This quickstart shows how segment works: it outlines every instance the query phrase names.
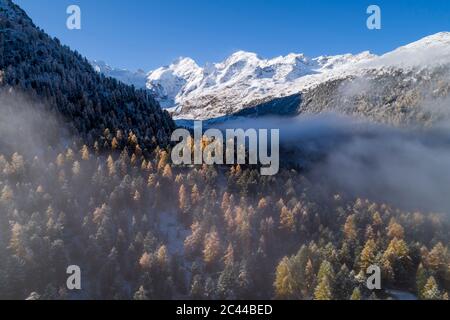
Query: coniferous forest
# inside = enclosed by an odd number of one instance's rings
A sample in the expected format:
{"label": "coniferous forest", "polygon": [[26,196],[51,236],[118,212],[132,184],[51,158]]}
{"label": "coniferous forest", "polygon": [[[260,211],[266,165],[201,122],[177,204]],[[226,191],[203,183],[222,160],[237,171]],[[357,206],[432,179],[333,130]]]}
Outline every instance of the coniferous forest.
{"label": "coniferous forest", "polygon": [[[139,90],[97,73],[81,55],[62,45],[37,28],[21,9],[8,0],[0,1],[0,299],[205,299],[369,300],[401,298],[402,292],[426,300],[448,299],[450,288],[450,236],[449,213],[409,208],[377,199],[358,196],[328,184],[326,177],[318,178],[300,167],[284,165],[276,176],[262,176],[256,166],[176,166],[171,163],[170,135],[176,126],[170,117],[146,91]],[[72,292],[66,288],[67,268],[77,264],[82,270],[82,290]],[[383,289],[372,291],[367,288],[367,270],[372,264],[381,267]]]}

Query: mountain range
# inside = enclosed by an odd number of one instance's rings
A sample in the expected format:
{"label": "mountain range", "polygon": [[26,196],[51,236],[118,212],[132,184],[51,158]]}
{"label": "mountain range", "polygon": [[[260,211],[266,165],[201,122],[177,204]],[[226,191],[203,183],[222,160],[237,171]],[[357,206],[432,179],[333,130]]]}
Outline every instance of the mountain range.
{"label": "mountain range", "polygon": [[[146,73],[142,71],[134,72],[112,68],[103,62],[93,62],[95,69],[99,72],[140,88],[148,88],[162,107],[170,111],[174,119],[203,120],[238,114],[261,106],[269,113],[279,114],[280,99],[287,98],[290,102],[293,95],[305,96],[313,90],[349,79],[381,77],[401,79],[407,83],[410,79],[414,83],[421,80],[424,71],[431,71],[450,64],[450,32],[442,32],[427,37],[380,56],[374,55],[367,51],[359,54],[348,54],[310,58],[302,54],[291,54],[270,59],[265,59],[252,52],[238,51],[223,61],[199,66],[192,58],[179,58],[171,64]],[[277,107],[273,111],[269,106],[274,100]],[[299,104],[295,111],[296,112],[301,108]]]}
{"label": "mountain range", "polygon": [[[150,73],[115,69],[102,62],[92,62],[37,27],[22,9],[10,0],[0,0],[0,298],[6,300],[249,300],[350,300],[407,299],[448,300],[450,290],[449,219],[450,151],[449,98],[448,33],[437,34],[379,57],[368,53],[310,59],[296,54],[268,60],[246,52],[237,52],[223,62],[200,67],[191,59],[182,59]],[[173,148],[171,136],[176,126],[169,113],[160,107],[160,103],[179,119],[227,120],[228,127],[280,128],[280,148],[270,148],[271,159],[279,153],[280,169],[277,176],[259,175],[259,165],[175,165],[171,159]],[[401,125],[416,122],[427,125],[444,122],[448,129],[398,128],[371,122],[363,122],[327,112],[363,116],[371,120]],[[378,265],[383,289],[374,291],[366,289],[366,269]],[[216,152],[217,143],[202,138],[202,154]],[[295,117],[316,112],[318,116]]]}

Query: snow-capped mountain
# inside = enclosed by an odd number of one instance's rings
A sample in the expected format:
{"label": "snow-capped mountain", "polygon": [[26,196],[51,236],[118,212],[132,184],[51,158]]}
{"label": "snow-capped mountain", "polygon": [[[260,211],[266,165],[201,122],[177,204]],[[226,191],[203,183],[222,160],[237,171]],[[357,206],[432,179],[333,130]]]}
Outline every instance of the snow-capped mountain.
{"label": "snow-capped mountain", "polygon": [[149,73],[147,84],[147,88],[154,92],[158,100],[167,108],[173,107],[173,116],[178,119],[208,119],[235,113],[247,106],[251,106],[275,98],[298,93],[303,89],[340,75],[352,65],[364,61],[368,61],[374,57],[368,51],[357,55],[324,56],[312,59],[307,58],[302,54],[292,54],[272,59],[264,59],[253,53],[240,51],[231,55],[225,61],[200,67],[191,59],[181,59],[166,67],[161,68]]}
{"label": "snow-capped mountain", "polygon": [[155,95],[163,108],[171,108],[177,106],[179,103],[179,97],[186,96],[197,88],[202,80],[204,72],[203,68],[200,68],[191,58],[180,58],[169,66],[160,68],[149,73],[147,79],[146,87],[152,91]]}
{"label": "snow-capped mountain", "polygon": [[146,88],[146,83],[147,75],[145,71],[141,70],[134,72],[124,69],[120,69],[109,66],[106,62],[94,60],[91,64],[97,72],[101,73],[105,75],[116,79],[122,82],[130,85],[134,85],[136,88],[141,89]]}
{"label": "snow-capped mountain", "polygon": [[408,70],[414,68],[425,68],[433,65],[450,63],[450,32],[441,32],[412,43],[380,56],[365,52],[356,55],[350,54],[309,58],[302,54],[291,54],[270,59],[261,58],[255,53],[240,51],[233,54],[222,62],[200,66],[191,58],[180,58],[170,65],[151,71],[145,77],[143,72],[134,73],[123,70],[116,70],[99,66],[99,71],[139,87],[145,87],[153,92],[156,98],[164,108],[170,109],[175,119],[210,119],[237,113],[246,108],[255,106],[274,99],[303,93],[329,81],[347,78],[351,76],[360,76],[373,71],[395,69]]}
{"label": "snow-capped mountain", "polygon": [[392,66],[406,69],[415,67],[426,68],[432,67],[438,65],[446,64],[450,63],[450,32],[442,32],[431,35],[387,53],[375,59],[371,63],[369,66],[381,67]]}

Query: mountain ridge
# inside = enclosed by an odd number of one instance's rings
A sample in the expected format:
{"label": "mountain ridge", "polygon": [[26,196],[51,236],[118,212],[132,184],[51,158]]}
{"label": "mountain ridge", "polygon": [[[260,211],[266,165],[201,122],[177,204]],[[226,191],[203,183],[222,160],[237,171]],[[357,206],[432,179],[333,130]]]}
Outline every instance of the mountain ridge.
{"label": "mountain ridge", "polygon": [[175,126],[168,113],[162,110],[155,99],[146,90],[139,90],[96,72],[89,62],[77,52],[61,44],[57,38],[52,38],[34,24],[24,11],[10,0],[0,0],[0,59],[1,87],[9,88],[45,104],[46,108],[61,116],[72,131],[77,132],[87,143],[92,145],[97,141],[102,147],[105,143],[104,132],[108,129],[114,132],[119,131],[136,135],[143,148],[144,153],[149,152],[157,146],[164,146],[168,144],[171,133]]}
{"label": "mountain ridge", "polygon": [[379,56],[372,54],[368,51],[357,54],[347,54],[309,58],[302,54],[290,54],[269,59],[260,58],[255,52],[237,51],[221,62],[199,66],[192,58],[179,58],[172,64],[150,71],[147,75],[146,84],[140,86],[149,89],[163,107],[168,109],[175,119],[202,120],[216,118],[238,113],[247,108],[252,108],[268,101],[305,92],[329,81],[361,76],[374,71],[383,72],[387,70],[423,68],[450,63],[450,32],[440,32],[411,43]]}

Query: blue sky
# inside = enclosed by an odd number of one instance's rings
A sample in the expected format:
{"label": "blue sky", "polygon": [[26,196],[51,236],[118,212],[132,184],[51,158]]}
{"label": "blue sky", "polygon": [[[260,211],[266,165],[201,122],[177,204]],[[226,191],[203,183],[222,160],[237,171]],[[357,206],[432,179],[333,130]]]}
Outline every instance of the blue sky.
{"label": "blue sky", "polygon": [[[316,0],[312,1],[294,0],[66,0],[12,0],[25,10],[38,26],[89,58],[103,60],[114,66],[134,70],[141,68],[147,71],[170,63],[179,56],[192,57],[200,64],[219,61],[237,50],[253,51],[264,57],[268,58],[293,52],[314,56],[325,54],[355,53],[367,50],[380,54],[439,31],[450,31],[450,0],[371,0]],[[369,31],[366,27],[366,9],[371,4],[380,5],[382,12],[382,29]],[[82,11],[82,30],[67,30],[66,25],[66,8],[72,4],[79,5]]]}

